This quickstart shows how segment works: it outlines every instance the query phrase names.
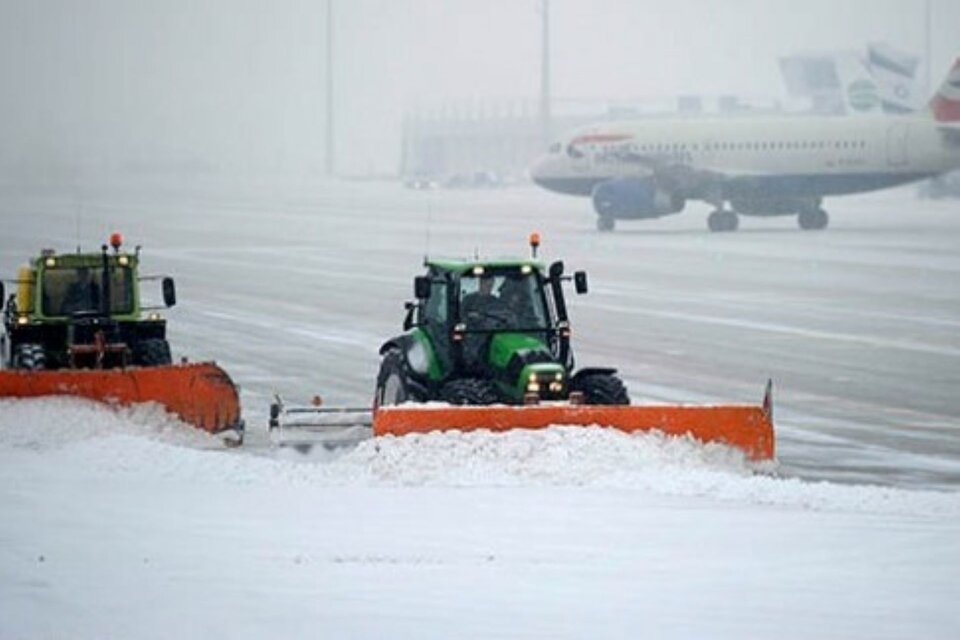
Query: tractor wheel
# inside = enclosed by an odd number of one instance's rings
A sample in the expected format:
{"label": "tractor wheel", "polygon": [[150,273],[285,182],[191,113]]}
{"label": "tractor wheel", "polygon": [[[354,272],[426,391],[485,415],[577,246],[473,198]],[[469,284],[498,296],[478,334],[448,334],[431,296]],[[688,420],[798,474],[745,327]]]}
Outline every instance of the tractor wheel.
{"label": "tractor wheel", "polygon": [[630,403],[626,388],[620,378],[615,375],[595,373],[585,375],[576,380],[575,390],[583,392],[587,405],[626,405]]}
{"label": "tractor wheel", "polygon": [[46,353],[41,345],[32,343],[18,344],[13,351],[12,361],[14,368],[19,369],[37,371],[42,370],[46,368]]}
{"label": "tractor wheel", "polygon": [[461,378],[447,383],[440,389],[440,399],[450,404],[457,405],[490,405],[499,402],[499,397],[493,384],[487,380],[476,378]]}
{"label": "tractor wheel", "polygon": [[377,380],[376,397],[376,402],[378,406],[398,405],[408,401],[419,401],[411,392],[408,380],[407,366],[402,353],[396,349],[391,349],[384,354]]}
{"label": "tractor wheel", "polygon": [[169,344],[165,339],[154,339],[141,340],[135,349],[135,364],[142,366],[162,366],[171,364],[172,360]]}

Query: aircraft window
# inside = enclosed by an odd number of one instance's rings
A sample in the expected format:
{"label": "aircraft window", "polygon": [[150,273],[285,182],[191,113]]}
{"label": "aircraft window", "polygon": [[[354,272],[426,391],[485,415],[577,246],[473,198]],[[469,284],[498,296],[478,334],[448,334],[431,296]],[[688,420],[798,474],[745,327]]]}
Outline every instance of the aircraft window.
{"label": "aircraft window", "polygon": [[584,156],[583,152],[579,151],[572,143],[567,146],[566,152],[569,157],[577,159],[585,157]]}
{"label": "aircraft window", "polygon": [[552,154],[559,153],[562,149],[562,142],[556,142],[551,144],[547,151]]}

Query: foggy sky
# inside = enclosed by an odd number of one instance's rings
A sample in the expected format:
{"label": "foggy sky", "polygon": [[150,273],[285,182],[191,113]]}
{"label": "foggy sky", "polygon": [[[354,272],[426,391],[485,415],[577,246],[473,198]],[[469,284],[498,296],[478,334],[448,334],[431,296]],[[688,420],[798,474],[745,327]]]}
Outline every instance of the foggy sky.
{"label": "foggy sky", "polygon": [[[79,172],[153,170],[158,165],[204,172],[321,174],[324,161],[326,3],[303,0],[0,0],[0,171],[39,167],[75,180]],[[923,56],[925,49],[924,0],[753,0],[642,2],[635,0],[551,0],[553,95],[559,99],[623,99],[701,93],[779,98],[785,94],[776,58],[792,52],[843,49],[862,50],[867,42],[882,41]],[[335,68],[338,170],[345,174],[395,171],[399,155],[399,125],[404,111],[416,108],[526,100],[535,105],[539,89],[539,0],[335,0]],[[934,16],[932,34],[932,81],[935,87],[960,51],[960,0],[932,0]]]}

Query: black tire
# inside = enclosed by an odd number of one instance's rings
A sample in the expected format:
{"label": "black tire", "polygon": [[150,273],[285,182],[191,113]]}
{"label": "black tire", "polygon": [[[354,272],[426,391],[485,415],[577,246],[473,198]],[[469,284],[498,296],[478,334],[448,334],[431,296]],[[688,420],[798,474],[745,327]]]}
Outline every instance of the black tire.
{"label": "black tire", "polygon": [[614,230],[616,224],[615,219],[613,216],[601,214],[597,219],[596,223],[598,231],[605,232],[610,232]]}
{"label": "black tire", "polygon": [[377,406],[385,406],[396,405],[411,401],[421,401],[411,391],[405,359],[400,351],[396,349],[390,349],[384,355],[377,378],[376,397]]}
{"label": "black tire", "polygon": [[717,210],[708,215],[708,228],[713,232],[727,232],[736,231],[738,227],[739,221],[737,214],[733,211],[727,210]]}
{"label": "black tire", "polygon": [[798,216],[798,224],[801,229],[806,230],[821,230],[827,227],[829,220],[828,214],[822,209],[804,209]]}
{"label": "black tire", "polygon": [[172,359],[169,344],[165,339],[154,339],[140,340],[135,349],[135,364],[142,366],[164,366],[172,363]]}
{"label": "black tire", "polygon": [[584,375],[575,379],[573,390],[582,392],[587,405],[628,405],[630,400],[625,386],[617,375],[596,373]]}
{"label": "black tire", "polygon": [[499,397],[493,384],[489,381],[478,378],[460,378],[447,383],[440,389],[440,399],[452,405],[490,405],[499,402]]}
{"label": "black tire", "polygon": [[12,360],[13,368],[18,369],[36,371],[43,370],[47,368],[46,357],[46,353],[41,345],[32,343],[24,343],[16,346],[13,351]]}

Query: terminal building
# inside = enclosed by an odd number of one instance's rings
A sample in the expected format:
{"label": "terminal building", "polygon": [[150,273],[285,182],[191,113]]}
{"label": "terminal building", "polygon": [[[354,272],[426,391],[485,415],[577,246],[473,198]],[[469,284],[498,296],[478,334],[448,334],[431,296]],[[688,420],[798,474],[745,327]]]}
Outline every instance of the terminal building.
{"label": "terminal building", "polygon": [[[405,115],[403,122],[400,175],[411,184],[445,184],[449,186],[491,186],[527,180],[527,168],[546,146],[544,128],[536,103],[517,100],[441,106],[433,109],[417,109]],[[872,113],[905,113],[922,107],[925,99],[915,77],[921,59],[884,44],[869,44],[864,51],[811,52],[789,55],[780,59],[780,68],[787,90],[790,111],[836,115]],[[710,96],[688,95],[669,99],[622,102],[553,100],[548,130],[554,135],[596,121],[643,117],[692,116],[706,114],[739,115],[781,112],[785,109],[779,100],[762,100],[733,96]]]}

